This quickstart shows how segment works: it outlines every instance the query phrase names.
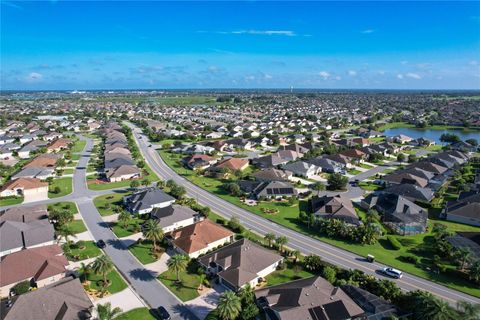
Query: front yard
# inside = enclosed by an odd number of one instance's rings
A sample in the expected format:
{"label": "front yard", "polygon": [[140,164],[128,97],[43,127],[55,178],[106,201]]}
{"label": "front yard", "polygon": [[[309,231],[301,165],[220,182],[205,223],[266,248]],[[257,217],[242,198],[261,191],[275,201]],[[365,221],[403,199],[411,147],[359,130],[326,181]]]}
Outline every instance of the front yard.
{"label": "front yard", "polygon": [[176,273],[169,270],[159,275],[158,279],[173,293],[181,300],[185,302],[193,299],[199,296],[198,289],[200,285],[200,278],[199,274],[187,272],[189,271],[180,272],[180,282],[176,282]]}
{"label": "front yard", "polygon": [[63,178],[53,179],[51,183],[49,184],[49,188],[48,197],[51,198],[56,198],[65,196],[71,193],[72,193],[72,178],[70,177],[65,177]]}
{"label": "front yard", "polygon": [[153,320],[157,319],[153,314],[152,316],[152,312],[150,309],[146,308],[136,308],[123,313],[114,318],[117,320]]}
{"label": "front yard", "polygon": [[5,206],[7,206],[19,204],[23,202],[24,198],[22,197],[6,197],[0,199],[0,207]]}
{"label": "front yard", "polygon": [[73,221],[66,224],[66,226],[72,230],[72,232],[76,234],[81,233],[87,231],[87,229],[83,221],[84,220],[79,219],[77,220],[73,220]]}
{"label": "front yard", "polygon": [[[127,288],[127,285],[120,275],[115,269],[109,273],[107,277],[107,281],[109,282],[109,286],[107,288],[108,293],[114,294],[123,290]],[[92,271],[88,272],[86,279],[90,283],[84,285],[87,287],[85,288],[100,292],[102,288],[103,279],[102,276],[96,274]]]}
{"label": "front yard", "polygon": [[65,244],[62,246],[66,252],[66,255],[69,260],[79,261],[99,256],[101,254],[101,250],[97,247],[94,241],[79,241],[69,245]]}
{"label": "front yard", "polygon": [[[88,183],[88,188],[91,190],[105,190],[119,188],[128,188],[132,180],[123,180],[125,181],[112,182],[92,183]],[[151,183],[159,180],[158,176],[155,174],[147,164],[145,164],[145,168],[142,171],[142,176],[138,179],[139,183],[145,179],[147,180],[150,185]],[[88,180],[93,180],[92,178]]]}
{"label": "front yard", "polygon": [[118,222],[114,222],[112,225],[112,230],[115,234],[116,236],[120,238],[132,235],[141,231],[141,226],[145,221],[144,219],[137,217],[132,217],[132,218],[125,227],[123,223]]}
{"label": "front yard", "polygon": [[128,248],[131,253],[143,264],[149,264],[155,262],[159,259],[161,255],[165,250],[157,244],[157,250],[161,250],[156,254],[152,253],[153,248],[153,244],[150,240],[141,239],[143,240],[132,245]]}
{"label": "front yard", "polygon": [[129,195],[131,192],[117,192],[109,194],[100,196],[93,199],[93,202],[99,212],[101,216],[106,216],[121,212],[123,210],[123,197]]}

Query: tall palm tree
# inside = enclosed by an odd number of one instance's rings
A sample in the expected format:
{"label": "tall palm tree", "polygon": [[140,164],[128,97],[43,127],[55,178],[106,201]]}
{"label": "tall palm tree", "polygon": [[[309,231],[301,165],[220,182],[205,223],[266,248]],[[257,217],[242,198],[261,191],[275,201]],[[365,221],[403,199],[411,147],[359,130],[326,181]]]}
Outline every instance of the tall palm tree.
{"label": "tall palm tree", "polygon": [[153,243],[153,251],[156,252],[157,250],[157,240],[158,242],[163,239],[164,235],[163,231],[159,224],[160,223],[156,220],[150,219],[144,224],[143,229],[143,234],[146,239],[152,241]]}
{"label": "tall palm tree", "polygon": [[95,260],[92,265],[91,268],[94,273],[98,275],[101,275],[103,279],[102,294],[103,296],[103,293],[106,289],[108,284],[107,282],[107,278],[108,274],[112,271],[114,267],[113,263],[109,257],[105,255],[102,255]]}
{"label": "tall palm tree", "polygon": [[122,309],[118,307],[112,308],[111,304],[112,303],[108,302],[104,304],[98,304],[96,309],[98,317],[98,320],[111,320],[116,316],[122,312]]}
{"label": "tall palm tree", "polygon": [[480,319],[480,304],[476,304],[470,303],[466,301],[458,301],[457,304],[457,309],[460,311],[462,320],[476,320]]}
{"label": "tall palm tree", "polygon": [[298,260],[300,256],[300,251],[298,250],[294,250],[293,252],[292,250],[292,255],[294,258],[294,262],[295,264]]}
{"label": "tall palm tree", "polygon": [[130,213],[129,213],[125,211],[121,211],[118,217],[118,221],[122,224],[124,228],[128,228],[127,227],[130,222],[132,217],[131,217]]}
{"label": "tall palm tree", "polygon": [[280,252],[283,252],[283,246],[287,244],[288,242],[288,238],[284,236],[280,236],[276,238],[275,241],[278,244]]}
{"label": "tall palm tree", "polygon": [[69,241],[69,237],[75,237],[75,233],[73,231],[69,226],[65,225],[64,225],[56,231],[57,238],[57,242],[60,243],[63,238],[67,244]]}
{"label": "tall palm tree", "polygon": [[476,262],[472,264],[469,270],[469,273],[470,279],[476,281],[474,282],[480,283],[480,260],[477,260]]}
{"label": "tall palm tree", "polygon": [[241,309],[241,301],[239,297],[235,293],[231,291],[223,292],[219,298],[217,309],[219,315],[222,320],[235,320],[239,316]]}
{"label": "tall palm tree", "polygon": [[86,281],[87,275],[91,268],[91,267],[88,263],[86,266],[86,264],[82,262],[80,265],[79,269],[76,271],[78,272],[80,281],[83,283]]}
{"label": "tall palm tree", "polygon": [[461,271],[462,270],[464,270],[467,263],[471,260],[472,256],[472,251],[466,248],[460,248],[457,252],[457,254],[456,254],[460,262]]}
{"label": "tall palm tree", "polygon": [[272,242],[274,241],[276,237],[275,234],[271,233],[266,233],[268,234],[265,234],[264,239],[268,244],[270,248],[272,246]]}
{"label": "tall palm tree", "polygon": [[189,257],[185,255],[179,254],[175,254],[177,255],[172,256],[167,262],[168,269],[175,272],[176,274],[177,282],[181,281],[180,280],[179,277],[179,273],[186,270],[187,267],[189,262]]}

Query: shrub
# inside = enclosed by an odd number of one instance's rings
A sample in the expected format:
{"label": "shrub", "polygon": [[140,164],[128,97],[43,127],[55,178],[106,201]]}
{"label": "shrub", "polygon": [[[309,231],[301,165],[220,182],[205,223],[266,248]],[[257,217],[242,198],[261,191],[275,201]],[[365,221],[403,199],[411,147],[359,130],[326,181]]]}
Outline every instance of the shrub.
{"label": "shrub", "polygon": [[419,263],[420,259],[419,257],[411,255],[407,255],[403,256],[400,256],[399,258],[400,260],[408,263],[417,264]]}
{"label": "shrub", "polygon": [[401,243],[398,241],[396,237],[390,235],[386,237],[392,247],[395,249],[393,250],[400,250],[402,247]]}
{"label": "shrub", "polygon": [[16,284],[12,289],[15,294],[20,295],[28,292],[30,288],[30,282],[27,280]]}

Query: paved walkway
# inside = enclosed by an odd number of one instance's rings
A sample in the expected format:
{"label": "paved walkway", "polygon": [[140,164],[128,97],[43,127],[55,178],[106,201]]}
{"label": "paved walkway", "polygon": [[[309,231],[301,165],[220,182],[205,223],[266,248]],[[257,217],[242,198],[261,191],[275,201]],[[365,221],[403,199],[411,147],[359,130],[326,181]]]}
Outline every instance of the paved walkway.
{"label": "paved walkway", "polygon": [[119,239],[123,244],[125,247],[129,247],[137,242],[137,240],[142,238],[143,236],[141,232],[133,234],[132,235],[120,238]]}
{"label": "paved walkway", "polygon": [[119,292],[94,301],[94,305],[103,304],[110,302],[113,308],[118,307],[122,309],[122,313],[136,308],[147,307],[135,293],[130,287],[129,287]]}
{"label": "paved walkway", "polygon": [[198,297],[194,299],[187,302],[186,304],[199,319],[204,319],[211,311],[215,309],[218,304],[219,297],[226,289],[220,285],[216,285],[213,289],[209,289]]}
{"label": "paved walkway", "polygon": [[161,255],[160,259],[155,262],[145,265],[145,268],[152,272],[152,274],[155,278],[162,273],[168,270],[167,261],[171,258],[169,254],[165,252]]}

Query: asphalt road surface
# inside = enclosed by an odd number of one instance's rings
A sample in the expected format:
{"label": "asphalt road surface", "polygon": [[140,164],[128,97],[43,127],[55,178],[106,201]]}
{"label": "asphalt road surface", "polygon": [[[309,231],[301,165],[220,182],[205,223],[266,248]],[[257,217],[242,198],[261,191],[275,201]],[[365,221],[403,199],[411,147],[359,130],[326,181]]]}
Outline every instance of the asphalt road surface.
{"label": "asphalt road surface", "polygon": [[[234,205],[196,186],[169,168],[154,148],[149,146],[148,138],[141,133],[141,129],[130,123],[128,124],[133,130],[134,136],[146,161],[150,166],[161,178],[166,180],[171,179],[184,187],[187,191],[188,196],[196,199],[201,204],[209,207],[215,212],[227,218],[234,216],[238,218],[245,227],[259,234],[273,233],[277,235],[283,235],[289,238],[288,246],[305,254],[317,254],[325,261],[346,269],[357,269],[380,278],[390,279],[377,272],[385,266],[379,263],[369,263],[363,257],[328,244],[282,226]],[[394,280],[402,290],[408,291],[419,290],[428,291],[453,305],[462,300],[474,303],[480,303],[480,299],[474,297],[404,272],[402,279]]]}

